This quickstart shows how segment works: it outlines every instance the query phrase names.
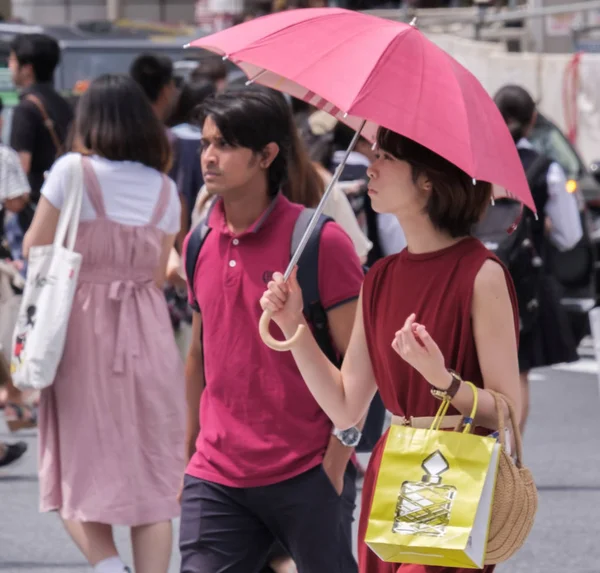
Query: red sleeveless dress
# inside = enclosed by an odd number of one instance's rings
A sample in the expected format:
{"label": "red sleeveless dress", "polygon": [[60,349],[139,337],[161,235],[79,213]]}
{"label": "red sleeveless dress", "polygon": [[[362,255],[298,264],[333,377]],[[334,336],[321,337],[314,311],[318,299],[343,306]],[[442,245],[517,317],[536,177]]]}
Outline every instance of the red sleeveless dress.
{"label": "red sleeveless dress", "polygon": [[[465,379],[482,387],[482,380],[473,333],[471,315],[474,280],[486,259],[496,259],[478,239],[468,238],[442,250],[424,254],[410,254],[407,249],[398,254],[378,261],[367,275],[363,288],[363,303],[364,323],[368,348],[379,391],[386,408],[394,415],[421,417],[435,415],[440,403],[430,393],[431,387],[420,374],[403,360],[391,347],[394,336],[411,313],[416,313],[416,321],[425,325],[445,357],[447,366],[457,371]],[[374,489],[385,441],[385,435],[374,448],[364,481],[359,529],[359,573],[470,573],[474,570],[403,564],[383,563],[364,542]],[[519,329],[517,300],[511,278],[505,268],[505,274],[513,306],[515,327],[518,336]],[[491,573],[495,567],[488,565],[483,571]]]}

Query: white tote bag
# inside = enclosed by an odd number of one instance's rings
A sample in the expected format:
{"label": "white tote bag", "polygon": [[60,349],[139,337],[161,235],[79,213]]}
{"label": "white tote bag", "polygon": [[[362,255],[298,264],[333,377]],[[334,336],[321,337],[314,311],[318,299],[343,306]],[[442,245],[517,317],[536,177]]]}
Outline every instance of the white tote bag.
{"label": "white tote bag", "polygon": [[12,338],[20,306],[21,299],[21,295],[14,292],[13,287],[22,291],[25,283],[18,270],[8,262],[0,260],[0,352],[9,364],[11,358]]}
{"label": "white tote bag", "polygon": [[54,243],[50,245],[31,247],[29,253],[27,279],[13,337],[11,371],[14,385],[21,390],[30,389],[40,390],[52,384],[63,353],[68,323],[82,259],[81,255],[73,251],[80,217],[83,189],[83,175],[80,155],[72,155],[66,196],[57,226]]}

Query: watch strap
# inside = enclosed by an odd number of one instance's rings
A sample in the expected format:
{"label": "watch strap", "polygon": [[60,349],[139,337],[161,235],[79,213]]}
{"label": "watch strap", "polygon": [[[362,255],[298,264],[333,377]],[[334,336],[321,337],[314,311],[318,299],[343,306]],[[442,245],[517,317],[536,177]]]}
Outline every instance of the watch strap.
{"label": "watch strap", "polygon": [[455,397],[459,390],[464,380],[454,370],[448,369],[448,371],[452,378],[451,384],[448,388],[444,390],[436,388],[432,388],[431,392],[436,398],[441,399],[451,400]]}

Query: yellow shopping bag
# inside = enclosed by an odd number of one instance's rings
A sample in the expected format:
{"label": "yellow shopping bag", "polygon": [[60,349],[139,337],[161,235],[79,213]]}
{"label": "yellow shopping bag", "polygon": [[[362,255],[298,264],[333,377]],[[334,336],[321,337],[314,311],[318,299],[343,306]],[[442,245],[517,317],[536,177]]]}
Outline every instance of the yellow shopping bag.
{"label": "yellow shopping bag", "polygon": [[383,561],[463,568],[481,569],[484,565],[493,497],[499,460],[500,446],[496,438],[476,436],[470,433],[477,406],[477,389],[472,385],[475,395],[473,410],[462,432],[439,431],[440,424],[448,409],[449,401],[443,401],[430,430],[393,425],[389,431],[376,484],[365,540],[367,544]]}

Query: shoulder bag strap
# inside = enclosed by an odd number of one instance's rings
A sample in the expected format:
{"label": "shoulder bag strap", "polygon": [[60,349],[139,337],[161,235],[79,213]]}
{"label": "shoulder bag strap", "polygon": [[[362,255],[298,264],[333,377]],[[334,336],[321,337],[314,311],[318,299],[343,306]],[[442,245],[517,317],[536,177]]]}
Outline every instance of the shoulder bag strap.
{"label": "shoulder bag strap", "polygon": [[63,147],[57,134],[55,128],[53,121],[48,114],[43,103],[39,97],[33,94],[27,94],[24,99],[34,104],[40,113],[42,117],[44,125],[49,133],[56,151],[56,157],[57,157],[63,154]]}

